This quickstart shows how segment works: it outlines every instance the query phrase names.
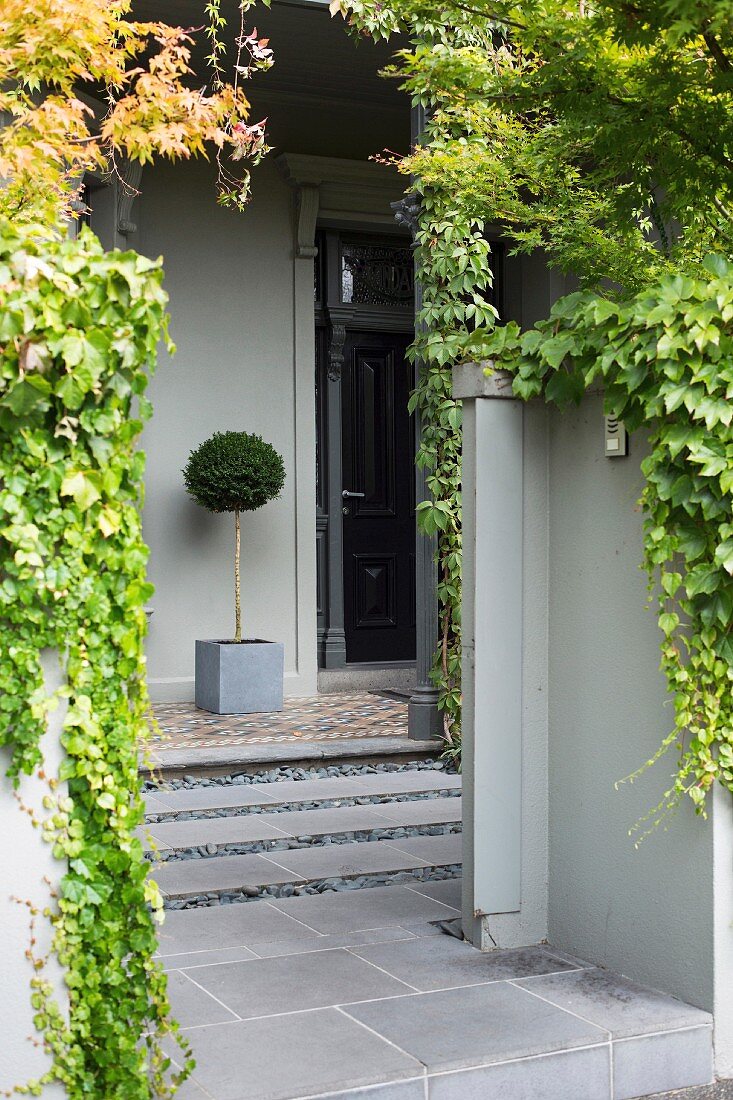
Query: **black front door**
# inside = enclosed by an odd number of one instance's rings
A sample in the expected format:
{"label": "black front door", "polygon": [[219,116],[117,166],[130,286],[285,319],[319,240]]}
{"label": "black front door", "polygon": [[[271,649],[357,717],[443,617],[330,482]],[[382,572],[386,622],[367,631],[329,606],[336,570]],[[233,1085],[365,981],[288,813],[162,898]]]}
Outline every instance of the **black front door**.
{"label": "black front door", "polygon": [[414,438],[413,419],[407,412],[412,367],[404,355],[412,336],[386,333],[353,333],[346,339],[342,380],[342,430],[344,619],[347,663],[413,660],[415,656],[415,565]]}

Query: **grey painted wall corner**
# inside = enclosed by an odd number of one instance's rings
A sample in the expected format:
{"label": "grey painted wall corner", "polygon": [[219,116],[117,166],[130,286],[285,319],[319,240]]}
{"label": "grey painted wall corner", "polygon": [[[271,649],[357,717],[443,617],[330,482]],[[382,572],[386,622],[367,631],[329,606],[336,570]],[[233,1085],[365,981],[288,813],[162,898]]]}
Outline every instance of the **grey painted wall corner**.
{"label": "grey painted wall corner", "polygon": [[[0,1091],[9,1090],[43,1074],[49,1067],[48,1056],[31,1040],[39,1038],[34,1026],[30,983],[35,971],[26,956],[30,941],[30,916],[27,908],[13,899],[28,899],[41,909],[49,903],[49,883],[58,886],[66,866],[53,857],[51,849],[17,802],[11,781],[4,776],[9,762],[8,749],[0,750],[0,835],[11,840],[4,845],[0,899],[0,968],[4,990],[0,999]],[[45,770],[50,775],[57,774],[63,755],[59,738],[67,710],[64,703],[49,716],[47,731],[41,741]],[[22,779],[18,793],[24,803],[43,816],[42,799],[49,792],[46,783],[31,775]],[[58,653],[47,650],[41,655],[47,693],[52,694],[64,680]],[[44,975],[52,982],[57,1000],[63,1011],[66,999],[61,970],[55,958],[51,955]],[[50,950],[52,931],[48,921],[41,916],[37,925],[35,950],[40,957]],[[60,1084],[44,1087],[43,1097],[49,1100],[59,1100],[67,1094]]]}

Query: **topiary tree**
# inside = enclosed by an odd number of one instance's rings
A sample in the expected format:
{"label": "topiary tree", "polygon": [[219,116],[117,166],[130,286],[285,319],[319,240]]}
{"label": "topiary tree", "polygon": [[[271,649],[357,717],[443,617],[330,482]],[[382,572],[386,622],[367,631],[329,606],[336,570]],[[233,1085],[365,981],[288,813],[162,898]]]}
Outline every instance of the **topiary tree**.
{"label": "topiary tree", "polygon": [[258,435],[231,431],[223,433],[216,433],[191,453],[183,474],[187,491],[198,504],[213,512],[235,512],[235,642],[241,642],[240,535],[240,512],[256,510],[279,495],[285,480],[284,462],[281,455]]}

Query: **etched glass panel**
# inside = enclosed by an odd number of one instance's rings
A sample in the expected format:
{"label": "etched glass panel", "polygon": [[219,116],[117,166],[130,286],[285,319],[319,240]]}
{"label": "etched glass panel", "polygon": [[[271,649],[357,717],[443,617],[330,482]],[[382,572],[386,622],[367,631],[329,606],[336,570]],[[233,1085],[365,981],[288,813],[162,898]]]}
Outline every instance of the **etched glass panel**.
{"label": "etched glass panel", "polygon": [[408,309],[412,306],[414,291],[413,255],[410,248],[398,246],[347,243],[343,242],[341,254],[341,302],[360,305],[395,306]]}

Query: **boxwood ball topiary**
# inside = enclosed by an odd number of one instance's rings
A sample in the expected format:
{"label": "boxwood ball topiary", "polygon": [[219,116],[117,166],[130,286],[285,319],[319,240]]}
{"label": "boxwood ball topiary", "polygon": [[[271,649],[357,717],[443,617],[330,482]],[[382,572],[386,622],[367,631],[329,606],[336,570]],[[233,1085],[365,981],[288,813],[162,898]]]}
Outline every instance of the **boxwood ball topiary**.
{"label": "boxwood ball topiary", "polygon": [[231,431],[215,434],[191,453],[183,472],[186,489],[196,502],[213,512],[251,511],[259,508],[279,494],[284,484],[285,476],[284,462],[280,454],[258,435]]}

